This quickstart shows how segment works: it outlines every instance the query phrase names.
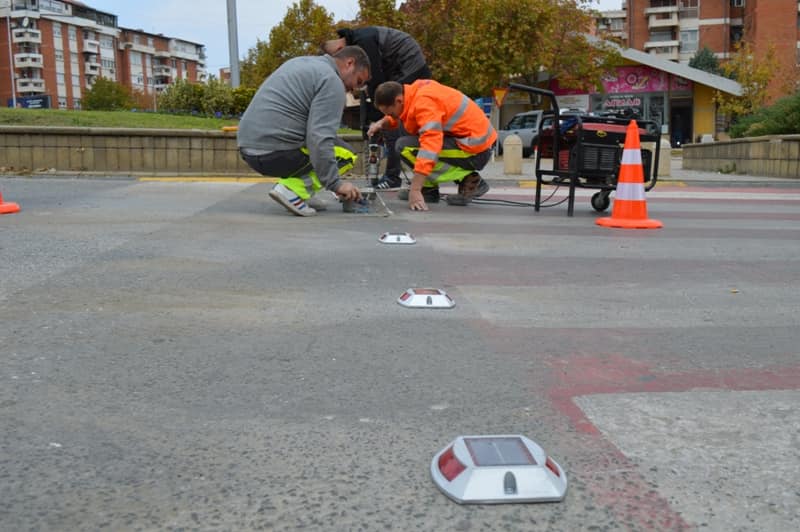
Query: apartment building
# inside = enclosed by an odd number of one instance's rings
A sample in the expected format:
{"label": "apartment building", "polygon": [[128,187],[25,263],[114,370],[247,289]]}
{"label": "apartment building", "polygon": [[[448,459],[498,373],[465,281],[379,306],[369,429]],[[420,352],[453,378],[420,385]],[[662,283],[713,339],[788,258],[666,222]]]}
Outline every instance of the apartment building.
{"label": "apartment building", "polygon": [[133,29],[119,27],[116,15],[96,10],[81,2],[69,0],[0,0],[0,104],[21,107],[55,107],[63,109],[80,109],[83,96],[99,76],[114,80],[127,86],[140,96],[140,101],[155,103],[155,95],[177,79],[206,81],[205,52],[202,44]]}
{"label": "apartment building", "polygon": [[[771,45],[775,49],[782,73],[797,75],[800,64],[800,0],[621,0],[621,10],[603,12],[598,20],[598,29],[604,30],[620,39],[624,45],[675,62],[688,63],[698,50],[708,46],[722,62],[731,57],[737,42],[744,40],[751,44],[756,54],[763,54]],[[775,83],[770,96],[780,96],[780,83]]]}

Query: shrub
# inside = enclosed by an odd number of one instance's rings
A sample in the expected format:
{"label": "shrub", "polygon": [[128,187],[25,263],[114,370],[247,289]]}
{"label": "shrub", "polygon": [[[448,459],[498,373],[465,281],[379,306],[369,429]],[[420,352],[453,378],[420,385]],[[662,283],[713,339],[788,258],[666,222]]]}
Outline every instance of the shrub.
{"label": "shrub", "polygon": [[87,110],[104,110],[109,111],[130,109],[133,105],[133,100],[128,89],[123,85],[107,78],[102,77],[98,77],[95,81],[90,89],[85,93],[82,104],[82,107]]}
{"label": "shrub", "polygon": [[800,92],[791,96],[780,99],[771,106],[763,108],[755,113],[740,118],[730,129],[729,133],[732,138],[772,135],[800,134]]}

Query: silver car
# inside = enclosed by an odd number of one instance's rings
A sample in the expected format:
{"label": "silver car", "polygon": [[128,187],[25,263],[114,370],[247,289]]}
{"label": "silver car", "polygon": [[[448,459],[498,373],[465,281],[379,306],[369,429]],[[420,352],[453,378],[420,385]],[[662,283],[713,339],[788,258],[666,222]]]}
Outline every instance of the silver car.
{"label": "silver car", "polygon": [[539,124],[542,117],[542,110],[535,110],[517,114],[511,120],[505,128],[498,131],[498,137],[497,142],[498,150],[498,154],[502,155],[503,151],[503,143],[506,137],[512,133],[518,135],[522,141],[522,145],[523,157],[529,157],[535,150],[538,143]]}

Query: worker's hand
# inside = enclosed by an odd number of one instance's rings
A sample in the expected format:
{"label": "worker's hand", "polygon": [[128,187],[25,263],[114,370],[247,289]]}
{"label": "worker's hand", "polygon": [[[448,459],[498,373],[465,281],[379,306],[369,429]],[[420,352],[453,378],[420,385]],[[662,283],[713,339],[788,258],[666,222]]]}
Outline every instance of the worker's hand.
{"label": "worker's hand", "polygon": [[428,211],[429,209],[424,200],[421,190],[414,190],[413,188],[409,190],[409,196],[408,201],[409,209],[413,211]]}
{"label": "worker's hand", "polygon": [[368,137],[372,137],[382,129],[383,129],[384,120],[382,119],[370,124],[370,125],[367,132]]}
{"label": "worker's hand", "polygon": [[341,181],[338,187],[335,192],[339,198],[344,199],[342,200],[358,201],[362,199],[361,191],[351,182]]}

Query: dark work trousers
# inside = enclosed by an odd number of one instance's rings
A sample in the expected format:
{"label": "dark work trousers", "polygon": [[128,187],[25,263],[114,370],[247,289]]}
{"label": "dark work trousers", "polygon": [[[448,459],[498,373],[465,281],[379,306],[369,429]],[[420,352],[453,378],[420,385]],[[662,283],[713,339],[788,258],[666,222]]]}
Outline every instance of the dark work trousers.
{"label": "dark work trousers", "polygon": [[[428,180],[432,182],[459,181],[470,173],[482,170],[491,159],[492,150],[488,149],[482,152],[474,154],[462,150],[453,137],[444,136],[442,149],[438,155],[438,160],[433,172],[428,176]],[[402,136],[396,143],[397,149],[402,159],[412,170],[416,162],[416,157],[420,147],[418,136]]]}
{"label": "dark work trousers", "polygon": [[[275,151],[262,155],[248,155],[240,150],[241,157],[252,169],[263,175],[281,178],[288,178],[292,177],[303,178],[310,174],[313,170],[307,150],[297,148],[295,149]],[[334,141],[334,145],[354,153],[354,147],[337,137]],[[344,164],[353,163],[351,159],[346,160],[337,157],[337,165],[340,169]]]}

